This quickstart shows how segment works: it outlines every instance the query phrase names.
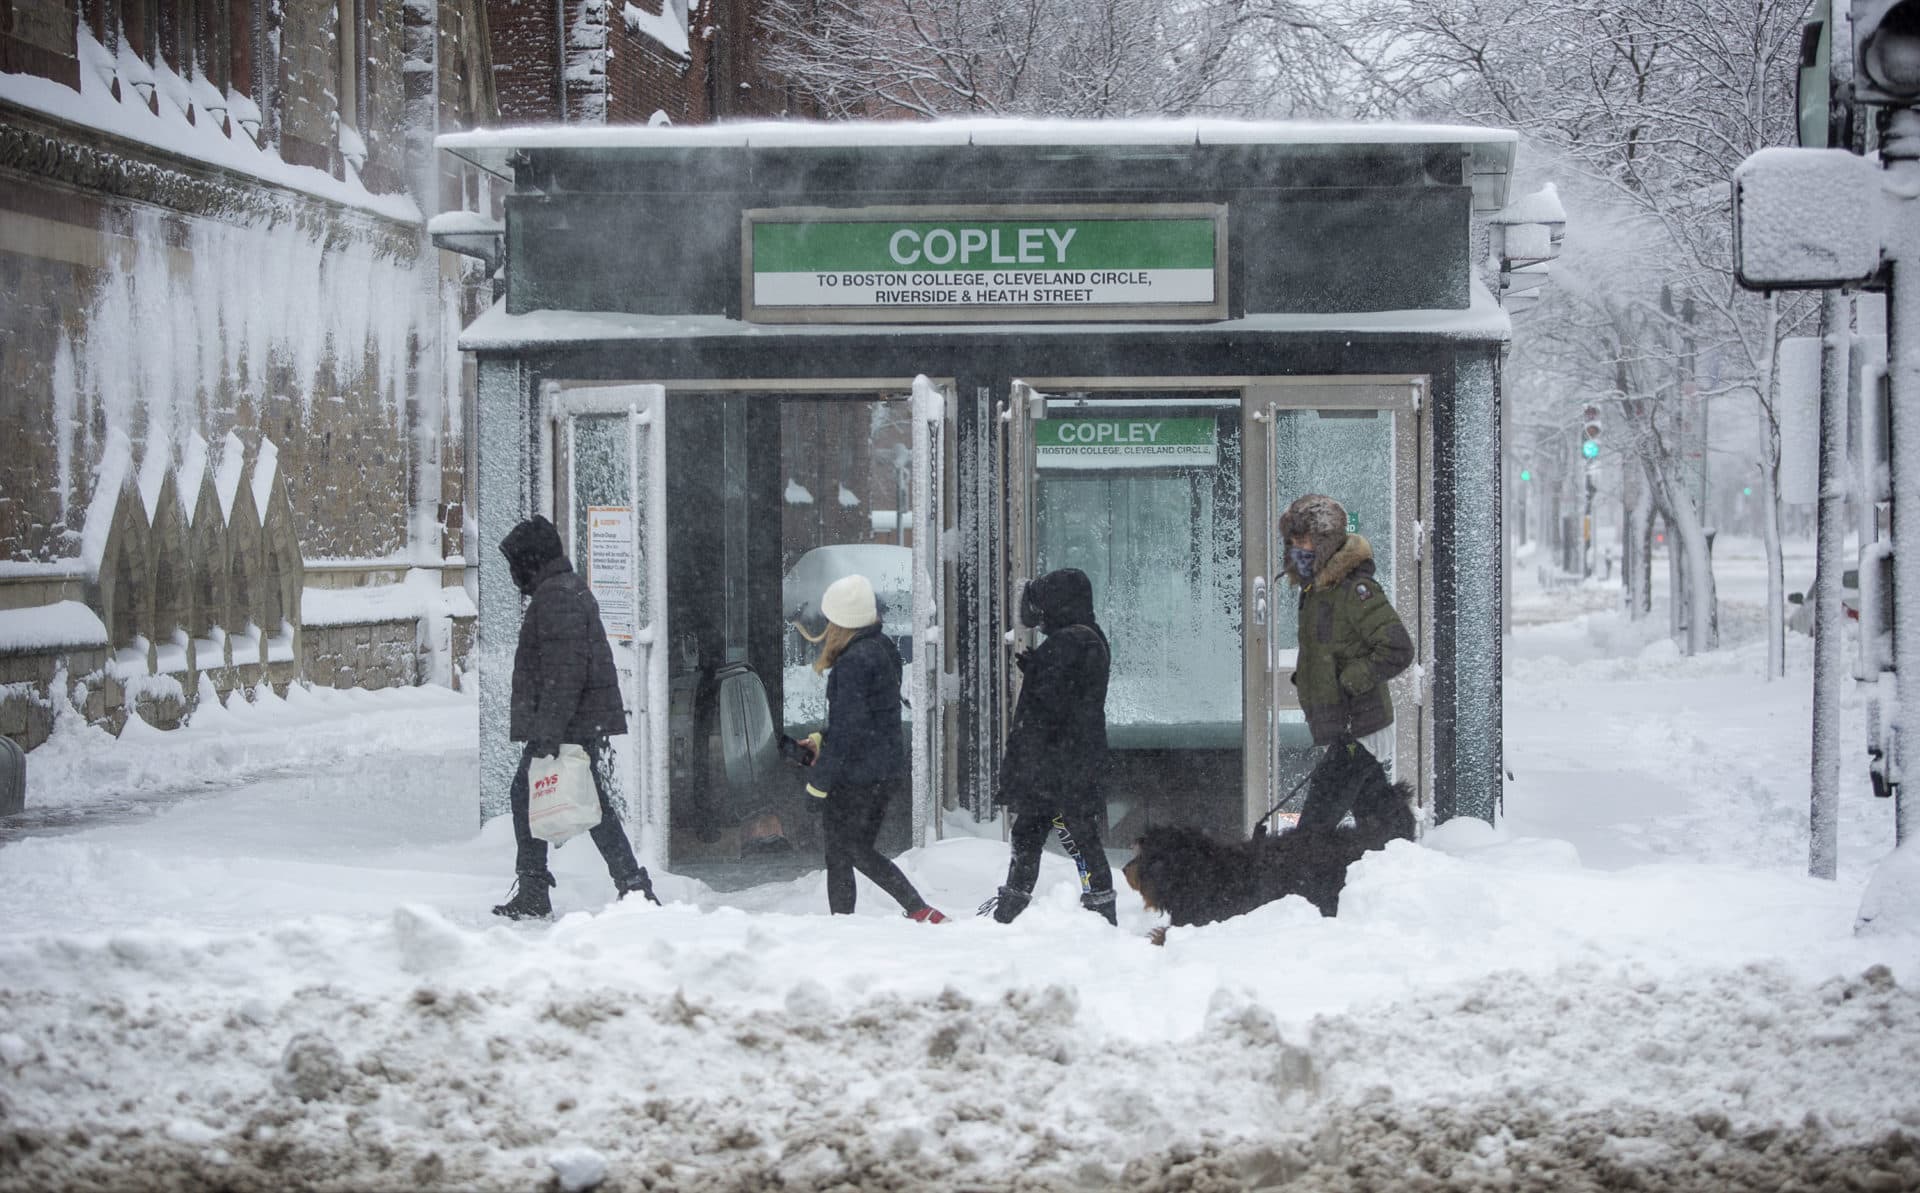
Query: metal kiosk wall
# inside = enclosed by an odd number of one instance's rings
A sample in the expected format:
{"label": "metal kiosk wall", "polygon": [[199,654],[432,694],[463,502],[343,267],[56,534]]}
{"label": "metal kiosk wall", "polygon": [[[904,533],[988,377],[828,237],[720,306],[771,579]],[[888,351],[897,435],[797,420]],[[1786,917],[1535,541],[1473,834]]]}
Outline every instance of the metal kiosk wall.
{"label": "metal kiosk wall", "polygon": [[[1346,505],[1418,645],[1420,665],[1396,683],[1396,762],[1437,816],[1492,816],[1500,777],[1498,365],[1509,322],[1476,273],[1478,218],[1504,205],[1514,139],[1506,130],[1188,122],[1080,124],[985,122],[481,131],[442,138],[444,149],[513,181],[500,227],[478,233],[468,218],[446,246],[504,257],[500,301],[461,338],[480,369],[480,520],[489,539],[573,484],[583,435],[554,421],[625,409],[631,451],[658,453],[657,491],[628,486],[637,558],[659,575],[656,594],[634,597],[635,702],[652,737],[631,743],[642,852],[669,865],[731,866],[762,803],[784,821],[805,811],[757,789],[794,781],[701,730],[703,677],[732,666],[759,677],[768,730],[805,728],[818,679],[806,665],[807,592],[828,570],[867,570],[890,595],[885,628],[907,658],[915,780],[890,846],[927,841],[953,813],[986,814],[1016,673],[1010,664],[1018,584],[1041,568],[1087,569],[1116,650],[1109,815],[1116,829],[1169,820],[1243,830],[1302,761],[1300,723],[1285,682],[1291,596],[1276,585],[1273,514],[1302,491],[1329,491]],[[502,811],[514,751],[500,739],[518,602],[495,551],[482,551],[480,609],[483,811]],[[794,821],[792,867],[807,864],[804,822]]]}

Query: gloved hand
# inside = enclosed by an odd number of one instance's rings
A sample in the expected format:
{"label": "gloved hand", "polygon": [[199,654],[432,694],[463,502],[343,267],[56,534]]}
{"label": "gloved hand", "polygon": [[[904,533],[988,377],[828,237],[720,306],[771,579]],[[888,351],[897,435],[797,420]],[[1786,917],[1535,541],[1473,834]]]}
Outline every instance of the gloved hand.
{"label": "gloved hand", "polygon": [[806,787],[807,794],[815,798],[824,799],[828,797],[828,792],[820,790],[809,783]]}
{"label": "gloved hand", "polygon": [[781,736],[778,747],[781,758],[790,765],[808,767],[813,765],[818,756],[817,733],[799,741],[786,735]]}
{"label": "gloved hand", "polygon": [[536,739],[529,742],[529,752],[532,757],[541,758],[548,758],[557,757],[561,744],[551,739]]}
{"label": "gloved hand", "polygon": [[1017,652],[1014,658],[1014,662],[1023,675],[1029,673],[1035,662],[1035,650],[1028,648]]}

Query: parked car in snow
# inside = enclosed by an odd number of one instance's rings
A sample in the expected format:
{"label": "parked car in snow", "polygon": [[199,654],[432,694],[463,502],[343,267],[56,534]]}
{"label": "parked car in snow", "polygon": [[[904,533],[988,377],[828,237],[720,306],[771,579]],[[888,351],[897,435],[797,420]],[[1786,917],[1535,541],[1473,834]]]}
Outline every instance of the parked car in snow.
{"label": "parked car in snow", "polygon": [[[1791,592],[1785,597],[1792,608],[1787,617],[1787,628],[1811,636],[1813,632],[1814,607],[1807,593]],[[1860,599],[1858,570],[1849,568],[1843,572],[1841,582],[1841,604],[1844,617],[1856,621],[1859,617]]]}
{"label": "parked car in snow", "polygon": [[820,598],[830,583],[852,573],[866,576],[873,585],[884,633],[894,641],[906,663],[913,659],[912,549],[898,544],[828,544],[806,551],[783,577],[782,599],[787,627],[784,637],[783,661],[785,674],[783,719],[788,728],[803,727],[825,718],[825,680],[810,669],[817,649],[795,627],[803,628],[810,638],[824,631],[826,623],[820,609]]}

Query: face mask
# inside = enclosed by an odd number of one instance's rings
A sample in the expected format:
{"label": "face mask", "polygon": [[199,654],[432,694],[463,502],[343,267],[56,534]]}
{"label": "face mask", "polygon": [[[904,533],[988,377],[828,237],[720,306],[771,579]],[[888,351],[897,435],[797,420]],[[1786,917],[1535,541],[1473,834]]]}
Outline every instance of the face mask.
{"label": "face mask", "polygon": [[1295,570],[1303,580],[1312,580],[1316,557],[1314,550],[1291,547],[1288,550],[1288,558]]}

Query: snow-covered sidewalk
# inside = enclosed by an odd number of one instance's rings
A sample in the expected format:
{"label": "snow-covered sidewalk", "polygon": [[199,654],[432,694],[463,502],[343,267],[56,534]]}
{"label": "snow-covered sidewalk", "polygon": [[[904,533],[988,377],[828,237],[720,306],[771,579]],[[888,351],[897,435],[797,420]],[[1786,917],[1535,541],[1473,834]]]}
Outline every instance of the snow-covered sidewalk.
{"label": "snow-covered sidewalk", "polygon": [[[912,925],[863,881],[859,915],[828,918],[822,876],[724,895],[678,875],[656,875],[665,907],[618,903],[589,845],[557,852],[556,925],[506,925],[485,914],[510,879],[511,833],[499,819],[475,831],[471,703],[456,695],[361,694],[281,738],[293,763],[237,788],[0,849],[0,1188],[581,1188],[604,1176],[606,1189],[1581,1188],[1920,1187],[1920,940],[1851,934],[1864,879],[1892,844],[1891,810],[1848,776],[1839,882],[1805,878],[1805,642],[1788,682],[1763,684],[1754,646],[1690,661],[1608,612],[1526,626],[1509,645],[1509,814],[1500,829],[1458,821],[1357,864],[1336,920],[1294,899],[1150,946],[1147,912],[1123,890],[1119,932],[1080,910],[1070,863],[1049,854],[1034,908],[1016,924]],[[948,838],[902,859],[915,884],[949,912],[967,912],[1000,881],[1006,847],[955,824]],[[93,743],[67,764],[101,767],[128,746]]]}

